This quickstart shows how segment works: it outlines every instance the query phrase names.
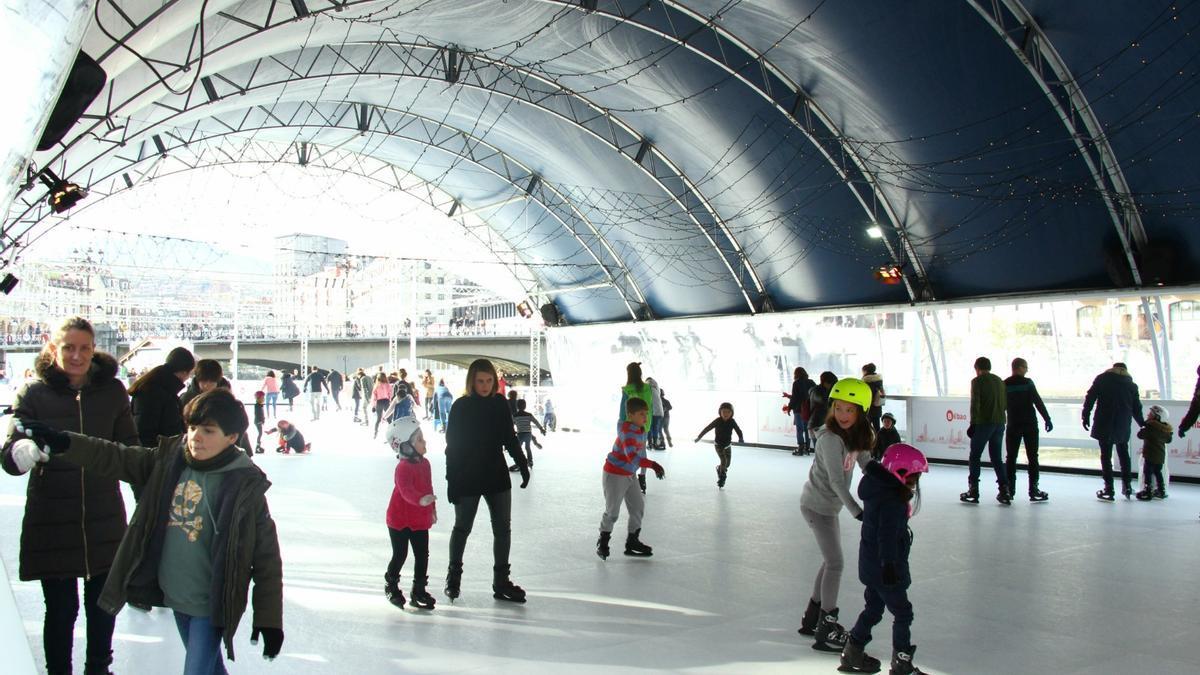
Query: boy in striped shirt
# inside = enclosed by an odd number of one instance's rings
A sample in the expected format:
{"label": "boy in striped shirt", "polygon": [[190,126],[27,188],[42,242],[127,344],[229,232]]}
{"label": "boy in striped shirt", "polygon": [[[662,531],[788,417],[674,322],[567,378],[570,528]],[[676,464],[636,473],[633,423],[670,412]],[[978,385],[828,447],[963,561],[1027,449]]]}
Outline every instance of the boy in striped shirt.
{"label": "boy in striped shirt", "polygon": [[[535,425],[540,431],[544,437],[546,430],[527,409],[527,403],[525,399],[518,399],[515,403],[516,409],[512,416],[517,432],[518,442],[523,448],[525,452],[529,469],[533,467],[533,456],[531,444],[537,444],[540,450],[541,446],[533,436],[532,429]],[[509,467],[510,473],[519,471],[518,465],[514,464]],[[517,392],[509,390],[512,395]]]}
{"label": "boy in striped shirt", "polygon": [[622,501],[626,504],[629,516],[625,555],[647,557],[652,556],[652,548],[641,542],[639,538],[644,510],[645,498],[636,479],[637,470],[643,467],[652,469],[660,480],[665,477],[665,471],[661,464],[646,457],[646,426],[649,408],[647,402],[634,396],[626,401],[627,419],[619,423],[617,437],[603,467],[603,488],[605,499],[605,510],[602,516],[597,551],[598,556],[606,560],[610,552],[609,544],[613,527],[618,518]]}

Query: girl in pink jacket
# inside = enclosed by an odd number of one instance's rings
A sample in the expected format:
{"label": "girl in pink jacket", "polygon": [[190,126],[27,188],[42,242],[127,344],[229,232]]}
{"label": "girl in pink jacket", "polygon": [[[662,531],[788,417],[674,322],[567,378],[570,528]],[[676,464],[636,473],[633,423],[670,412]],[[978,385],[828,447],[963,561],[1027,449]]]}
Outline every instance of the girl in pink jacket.
{"label": "girl in pink jacket", "polygon": [[393,421],[387,429],[387,442],[400,458],[394,476],[394,487],[386,517],[392,548],[392,557],[385,574],[385,596],[395,606],[403,608],[407,601],[399,587],[400,571],[406,560],[410,544],[414,558],[414,570],[411,600],[413,606],[420,609],[434,609],[435,598],[426,592],[427,581],[429,530],[436,521],[436,496],[433,492],[430,462],[424,457],[428,448],[416,417],[408,416]]}

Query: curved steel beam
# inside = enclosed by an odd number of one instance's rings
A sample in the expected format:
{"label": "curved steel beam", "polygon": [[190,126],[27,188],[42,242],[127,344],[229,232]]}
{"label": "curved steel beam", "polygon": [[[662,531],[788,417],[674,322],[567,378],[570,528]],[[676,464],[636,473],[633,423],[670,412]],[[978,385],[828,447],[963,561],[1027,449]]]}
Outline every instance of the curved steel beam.
{"label": "curved steel beam", "polygon": [[993,0],[985,6],[978,0],[967,0],[968,4],[979,13],[1027,69],[1064,125],[1092,177],[1120,240],[1136,286],[1143,286],[1143,280],[1137,261],[1135,247],[1142,247],[1148,241],[1139,210],[1102,125],[1064,60],[1031,14],[1019,0]]}
{"label": "curved steel beam", "polygon": [[[853,143],[849,143],[835,120],[822,109],[808,92],[764,54],[719,24],[720,16],[708,17],[688,7],[678,0],[647,0],[634,4],[610,0],[582,4],[576,0],[537,0],[543,2],[569,6],[586,13],[601,16],[653,34],[705,59],[745,86],[785,116],[812,143],[851,192],[866,214],[873,219],[877,218],[875,203],[883,210],[888,225],[898,240],[899,255],[889,238],[883,238],[889,254],[896,262],[908,261],[913,274],[904,276],[905,287],[913,301],[927,301],[935,299],[924,265],[911,241],[906,224],[890,201],[864,158]],[[859,186],[866,185],[866,195]]]}
{"label": "curved steel beam", "polygon": [[[542,109],[610,146],[662,189],[697,228],[717,254],[752,313],[769,303],[760,279],[721,216],[680,168],[632,127],[597,104],[565,88],[541,74],[477,54],[455,53],[460,59],[454,73],[455,84],[484,90]],[[337,78],[410,77],[445,82],[448,75],[444,60],[452,50],[423,44],[388,42],[355,42],[336,48],[324,45],[288,52],[286,64],[279,55],[262,57],[213,75],[204,88],[207,99],[193,91],[184,96],[166,93],[138,112],[138,120],[129,118],[119,143],[128,144],[168,121],[234,95],[243,95],[270,87],[284,87],[289,83]],[[108,109],[107,118],[158,88],[151,84],[127,100]],[[71,169],[76,175],[113,150],[111,146]],[[739,270],[747,272],[754,288],[753,295]],[[65,161],[61,151],[51,162]]]}

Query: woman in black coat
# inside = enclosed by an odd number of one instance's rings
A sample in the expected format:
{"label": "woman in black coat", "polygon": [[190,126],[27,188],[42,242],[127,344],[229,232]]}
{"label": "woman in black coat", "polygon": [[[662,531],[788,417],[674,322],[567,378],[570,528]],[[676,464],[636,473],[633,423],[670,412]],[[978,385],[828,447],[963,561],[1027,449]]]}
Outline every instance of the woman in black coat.
{"label": "woman in black coat", "polygon": [[[139,376],[130,387],[128,392],[131,398],[132,415],[138,432],[139,444],[144,447],[157,447],[159,436],[168,437],[182,434],[185,429],[179,392],[183,389],[195,366],[195,359],[192,353],[184,347],[177,347],[169,353],[164,364],[157,366]],[[131,484],[135,499],[140,499],[143,485]]]}
{"label": "woman in black coat", "polygon": [[[46,609],[43,638],[48,673],[72,673],[71,657],[74,628],[79,608],[78,579],[84,578],[84,607],[87,624],[86,673],[107,672],[112,660],[112,637],[115,619],[97,603],[126,527],[126,516],[117,481],[82,469],[56,456],[31,470],[21,532],[19,577],[23,581],[41,581]],[[117,377],[117,362],[109,355],[95,351],[95,331],[87,320],[76,316],[61,324],[35,362],[36,377],[17,393],[13,407],[15,418],[40,421],[55,429],[74,432],[131,445],[137,444],[138,437],[125,387]],[[3,448],[3,469],[14,476],[31,469],[18,464],[12,443]]]}
{"label": "woman in black coat", "polygon": [[281,384],[281,392],[287,402],[289,412],[293,410],[294,399],[300,394],[299,388],[295,383],[292,373],[285,371],[282,377]]}
{"label": "woman in black coat", "polygon": [[447,496],[455,511],[455,521],[450,540],[450,559],[445,592],[452,599],[459,597],[465,547],[481,498],[488,504],[493,533],[494,565],[493,590],[496,599],[525,603],[525,591],[510,580],[509,556],[511,544],[511,482],[503,451],[508,451],[522,475],[521,489],[526,487],[530,477],[527,460],[519,446],[512,419],[505,401],[497,392],[497,374],[491,361],[479,358],[470,365],[467,375],[467,395],[456,400],[451,407],[448,424],[446,456]]}
{"label": "woman in black coat", "polygon": [[[1113,367],[1096,377],[1085,398],[1082,419],[1083,428],[1090,429],[1090,436],[1097,440],[1100,446],[1104,488],[1097,492],[1097,497],[1106,501],[1112,501],[1114,496],[1112,461],[1112,453],[1115,445],[1120,465],[1123,487],[1122,494],[1128,499],[1133,493],[1131,482],[1129,446],[1132,421],[1140,427],[1145,425],[1137,386],[1132,379],[1124,363],[1117,362]],[[1096,413],[1092,419],[1093,406]]]}

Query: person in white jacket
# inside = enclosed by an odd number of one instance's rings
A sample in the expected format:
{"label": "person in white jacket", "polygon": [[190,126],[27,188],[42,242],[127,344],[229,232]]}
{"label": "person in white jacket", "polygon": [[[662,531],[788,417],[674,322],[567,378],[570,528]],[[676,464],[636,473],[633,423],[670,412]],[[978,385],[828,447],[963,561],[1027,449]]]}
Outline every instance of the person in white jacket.
{"label": "person in white jacket", "polygon": [[848,634],[838,622],[838,595],[844,564],[838,516],[844,506],[857,520],[862,518],[862,508],[852,494],[850,488],[854,464],[864,467],[870,460],[870,451],[874,443],[874,431],[867,416],[872,400],[872,389],[860,379],[844,378],[836,383],[829,395],[830,405],[824,425],[816,434],[815,457],[801,495],[801,514],[812,530],[824,561],[817,573],[810,601],[799,630],[801,634],[815,636],[814,650],[840,653],[845,645]]}
{"label": "person in white jacket", "polygon": [[647,443],[647,449],[665,450],[665,445],[663,439],[662,423],[664,410],[659,386],[653,377],[647,377],[646,382],[650,385],[652,398],[651,404],[652,420]]}

